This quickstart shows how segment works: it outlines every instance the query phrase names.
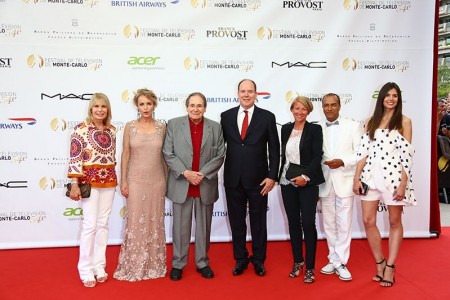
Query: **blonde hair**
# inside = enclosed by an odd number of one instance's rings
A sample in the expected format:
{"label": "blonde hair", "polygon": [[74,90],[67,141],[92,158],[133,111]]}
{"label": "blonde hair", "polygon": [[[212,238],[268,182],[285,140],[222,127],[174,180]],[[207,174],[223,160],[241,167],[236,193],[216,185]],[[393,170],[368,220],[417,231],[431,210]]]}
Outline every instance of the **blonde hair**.
{"label": "blonde hair", "polygon": [[297,97],[293,99],[290,106],[290,110],[292,110],[296,102],[297,102],[301,103],[307,110],[309,114],[310,113],[313,111],[313,105],[310,99],[304,96],[297,96]]}
{"label": "blonde hair", "polygon": [[156,108],[157,104],[157,98],[156,94],[153,91],[146,88],[142,88],[137,90],[133,99],[133,102],[136,107],[138,107],[138,99],[140,96],[144,96],[152,102],[155,108]]}
{"label": "blonde hair", "polygon": [[112,117],[111,106],[109,99],[105,94],[101,93],[94,93],[92,96],[88,106],[88,115],[86,119],[86,123],[89,124],[93,122],[93,119],[92,108],[99,102],[106,105],[107,109],[107,115],[105,119],[103,120],[103,124],[106,126],[110,126]]}

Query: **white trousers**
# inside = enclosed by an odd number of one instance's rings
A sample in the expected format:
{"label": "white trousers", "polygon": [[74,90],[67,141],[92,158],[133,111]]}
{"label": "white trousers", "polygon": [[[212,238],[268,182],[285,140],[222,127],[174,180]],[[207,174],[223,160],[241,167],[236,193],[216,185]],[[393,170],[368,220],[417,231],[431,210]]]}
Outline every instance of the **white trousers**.
{"label": "white trousers", "polygon": [[106,256],[105,257],[108,237],[108,222],[112,207],[115,191],[115,187],[109,188],[96,188],[92,187],[90,198],[83,198],[81,201],[81,207],[83,211],[83,218],[80,239],[80,249],[78,267],[79,273],[81,280],[92,280],[95,275],[101,275],[105,274]]}
{"label": "white trousers", "polygon": [[342,264],[346,265],[350,255],[350,246],[352,235],[352,226],[353,206],[354,196],[340,198],[336,195],[333,187],[332,186],[330,193],[327,197],[320,197],[325,233],[329,250],[328,260],[337,268]]}

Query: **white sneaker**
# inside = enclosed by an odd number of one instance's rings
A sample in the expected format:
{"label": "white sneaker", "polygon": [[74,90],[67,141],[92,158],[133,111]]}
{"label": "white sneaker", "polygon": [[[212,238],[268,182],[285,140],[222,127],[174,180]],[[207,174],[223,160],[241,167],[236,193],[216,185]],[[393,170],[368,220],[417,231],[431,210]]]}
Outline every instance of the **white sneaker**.
{"label": "white sneaker", "polygon": [[335,268],[335,273],[340,277],[338,278],[344,281],[348,281],[352,280],[352,278],[351,274],[348,270],[344,264],[341,264],[336,270]]}
{"label": "white sneaker", "polygon": [[323,267],[320,271],[322,274],[331,274],[335,273],[335,268],[331,262],[328,263],[328,264]]}

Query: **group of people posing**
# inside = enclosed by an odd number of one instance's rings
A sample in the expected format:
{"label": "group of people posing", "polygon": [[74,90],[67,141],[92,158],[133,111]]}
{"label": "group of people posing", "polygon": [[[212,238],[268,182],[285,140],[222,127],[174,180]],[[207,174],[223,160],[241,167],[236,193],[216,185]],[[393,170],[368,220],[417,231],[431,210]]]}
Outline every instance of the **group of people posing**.
{"label": "group of people posing", "polygon": [[[411,145],[412,129],[411,120],[402,114],[402,100],[400,88],[393,82],[386,83],[380,91],[373,115],[366,120],[364,132],[359,122],[340,116],[340,100],[338,94],[330,93],[323,96],[322,105],[325,119],[317,124],[306,121],[314,106],[307,97],[300,96],[292,100],[290,107],[294,121],[281,126],[281,143],[274,114],[256,106],[257,89],[255,81],[245,79],[239,82],[237,92],[240,105],[222,113],[220,124],[205,117],[207,102],[205,96],[197,91],[186,98],[187,115],[169,120],[167,125],[153,118],[158,99],[152,90],[138,89],[134,98],[139,117],[125,125],[120,170],[120,192],[125,197],[127,210],[124,241],[121,247],[118,265],[112,277],[120,280],[135,281],[164,277],[167,271],[164,214],[165,196],[173,202],[173,252],[170,280],[181,280],[188,259],[193,213],[195,220],[195,262],[197,272],[204,278],[214,278],[208,255],[214,202],[218,200],[218,173],[224,162],[223,182],[236,264],[232,270],[234,277],[243,274],[251,263],[257,276],[264,276],[266,272],[268,193],[279,183],[287,218],[294,265],[288,274],[293,279],[303,274],[304,283],[314,283],[317,241],[316,218],[317,200],[321,202],[329,263],[319,271],[324,274],[336,274],[343,281],[353,280],[347,265],[350,254],[354,195],[360,195],[363,219],[368,241],[374,257],[376,273],[373,279],[385,287],[394,285],[395,265],[403,235],[401,218],[403,206],[416,204],[411,179],[413,149]],[[116,130],[111,124],[111,105],[106,95],[96,92],[90,101],[86,120],[75,127],[71,140],[68,176],[72,184],[70,199],[80,200],[83,212],[78,269],[81,280],[87,288],[107,280],[105,255],[108,236],[108,221],[117,184],[115,152]],[[383,255],[380,233],[376,225],[377,207],[381,201],[388,207],[390,228],[388,256]],[[78,184],[91,184],[91,196],[83,199]],[[246,245],[248,213],[252,240],[250,252]]]}

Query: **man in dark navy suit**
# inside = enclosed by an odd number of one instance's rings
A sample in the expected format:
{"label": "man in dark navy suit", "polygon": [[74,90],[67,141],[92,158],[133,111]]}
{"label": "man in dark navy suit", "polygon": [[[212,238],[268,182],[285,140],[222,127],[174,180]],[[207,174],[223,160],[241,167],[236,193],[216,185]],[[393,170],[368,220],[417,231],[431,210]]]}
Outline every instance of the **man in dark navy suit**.
{"label": "man in dark navy suit", "polygon": [[[233,275],[241,275],[247,267],[250,261],[254,265],[255,273],[260,276],[264,276],[266,272],[264,264],[266,258],[267,240],[267,214],[268,194],[273,188],[277,178],[280,156],[280,145],[277,132],[275,115],[269,111],[259,108],[254,105],[257,95],[256,85],[254,81],[245,78],[238,85],[239,106],[228,110],[221,114],[221,123],[227,147],[224,169],[224,183],[227,201],[228,213],[232,233],[233,247],[233,252],[236,264],[233,270]],[[247,206],[248,204],[252,242],[252,254],[250,257],[246,245],[246,239],[247,227],[246,222]]]}

